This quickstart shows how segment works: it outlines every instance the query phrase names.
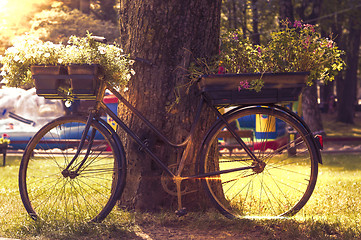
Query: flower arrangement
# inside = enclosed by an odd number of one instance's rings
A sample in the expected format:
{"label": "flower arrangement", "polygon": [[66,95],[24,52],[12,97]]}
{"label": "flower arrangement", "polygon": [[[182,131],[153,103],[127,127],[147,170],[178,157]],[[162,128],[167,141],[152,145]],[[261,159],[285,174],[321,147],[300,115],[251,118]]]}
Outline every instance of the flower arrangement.
{"label": "flower arrangement", "polygon": [[123,86],[127,84],[131,77],[131,76],[135,74],[134,70],[131,67],[135,60],[131,60],[128,55],[124,53],[122,49],[115,45],[110,44],[106,44],[95,41],[91,36],[91,34],[87,34],[87,36],[83,38],[74,36],[71,36],[68,42],[68,45],[64,49],[65,54],[63,60],[65,65],[78,64],[99,64],[102,68],[104,76],[105,81],[107,81],[114,86]]}
{"label": "flower arrangement", "polygon": [[103,79],[115,86],[126,85],[134,72],[131,68],[133,62],[126,53],[125,55],[122,49],[115,45],[109,45],[95,41],[89,32],[86,37],[81,37],[71,36],[67,45],[61,44],[55,44],[51,42],[44,42],[31,35],[25,35],[20,37],[15,40],[13,46],[7,49],[4,56],[1,57],[0,61],[3,65],[1,74],[5,83],[9,86],[16,87],[33,86],[33,82],[30,67],[34,65],[43,65],[47,66],[79,64],[98,64],[102,67]]}
{"label": "flower arrangement", "polygon": [[6,145],[10,144],[10,142],[9,135],[7,134],[2,134],[2,137],[0,139],[0,146],[2,144],[6,144]]}
{"label": "flower arrangement", "polygon": [[33,81],[31,76],[30,67],[32,65],[56,65],[62,63],[63,50],[64,46],[61,44],[55,44],[51,42],[43,42],[31,35],[23,35],[15,39],[12,47],[8,48],[5,52],[5,56],[1,56],[0,61],[3,65],[1,74],[3,77],[3,82],[12,87],[33,86]]}
{"label": "flower arrangement", "polygon": [[[343,51],[338,49],[335,43],[331,39],[323,38],[315,30],[315,26],[297,21],[294,23],[284,22],[282,29],[277,32],[272,33],[270,42],[266,45],[254,45],[238,31],[229,32],[222,36],[220,53],[213,62],[209,63],[204,60],[197,60],[196,64],[192,65],[190,71],[192,80],[194,80],[202,74],[243,73],[262,73],[271,72],[275,73],[286,72],[309,72],[307,83],[309,86],[316,80],[320,80],[326,83],[333,80],[338,71],[342,70],[345,64],[342,59]],[[262,78],[249,83],[247,82],[240,83],[240,88],[255,89],[253,90],[260,91],[263,85]]]}
{"label": "flower arrangement", "polygon": [[268,63],[266,66],[265,71],[279,72],[309,72],[308,85],[311,85],[313,81],[320,80],[326,83],[334,80],[335,75],[346,65],[342,59],[343,51],[338,49],[335,42],[331,39],[321,37],[320,34],[315,31],[315,25],[305,24],[299,21],[295,21],[293,25],[287,21],[284,24],[284,29],[278,32],[272,33],[272,39],[268,45],[261,52],[264,63]]}

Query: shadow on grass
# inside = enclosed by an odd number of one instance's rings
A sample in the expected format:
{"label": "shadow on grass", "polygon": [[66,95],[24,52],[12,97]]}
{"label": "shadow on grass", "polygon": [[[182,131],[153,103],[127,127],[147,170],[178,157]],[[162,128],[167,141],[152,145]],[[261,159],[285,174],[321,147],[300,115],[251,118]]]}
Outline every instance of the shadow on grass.
{"label": "shadow on grass", "polygon": [[336,223],[331,224],[324,221],[311,219],[302,220],[296,217],[285,219],[228,219],[224,217],[217,212],[210,211],[204,212],[193,212],[181,218],[176,217],[174,213],[169,212],[153,213],[132,213],[116,210],[101,223],[80,223],[58,222],[48,222],[34,221],[28,218],[16,221],[9,225],[5,232],[6,237],[10,237],[22,239],[35,239],[39,240],[58,239],[82,240],[93,239],[107,240],[124,239],[152,239],[156,240],[175,239],[179,240],[186,239],[225,239],[229,240],[248,239],[342,239],[357,239],[361,237],[360,231],[353,229],[348,229]]}

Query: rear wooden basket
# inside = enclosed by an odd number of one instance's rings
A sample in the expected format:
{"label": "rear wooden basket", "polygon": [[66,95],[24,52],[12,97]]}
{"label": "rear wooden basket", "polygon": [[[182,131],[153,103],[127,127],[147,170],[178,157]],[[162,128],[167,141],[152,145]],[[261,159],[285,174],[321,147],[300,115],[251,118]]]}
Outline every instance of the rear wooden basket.
{"label": "rear wooden basket", "polygon": [[[206,75],[202,76],[198,83],[198,87],[202,93],[208,99],[215,105],[234,105],[257,104],[265,104],[283,102],[297,101],[305,85],[308,76],[308,72],[288,72],[286,73],[266,73],[262,74],[258,73],[242,74],[228,74]],[[256,80],[261,78],[264,82],[264,86],[259,93],[254,90],[244,89],[239,90],[240,82]]]}

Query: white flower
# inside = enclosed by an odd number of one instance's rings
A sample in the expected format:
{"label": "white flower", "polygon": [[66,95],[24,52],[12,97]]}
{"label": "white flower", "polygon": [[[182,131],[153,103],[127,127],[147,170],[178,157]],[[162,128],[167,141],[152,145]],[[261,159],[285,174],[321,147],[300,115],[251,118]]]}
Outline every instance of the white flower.
{"label": "white flower", "polygon": [[6,71],[2,71],[0,74],[2,76],[6,76],[7,75]]}
{"label": "white flower", "polygon": [[45,53],[44,56],[45,57],[47,58],[50,57],[50,53]]}
{"label": "white flower", "polygon": [[100,53],[101,54],[105,54],[106,52],[106,48],[102,46],[100,46],[99,45],[98,50]]}
{"label": "white flower", "polygon": [[134,69],[130,69],[130,73],[133,75],[135,75],[135,73]]}
{"label": "white flower", "polygon": [[20,61],[20,57],[16,55],[14,58],[15,63],[16,62]]}
{"label": "white flower", "polygon": [[2,78],[2,82],[1,80],[0,83],[7,84],[8,83],[8,79],[4,78],[3,80]]}
{"label": "white flower", "polygon": [[17,54],[19,52],[17,48],[13,47],[11,47],[7,49],[6,52],[7,53],[12,53]]}
{"label": "white flower", "polygon": [[59,58],[58,61],[59,64],[62,64],[63,63],[63,59]]}
{"label": "white flower", "polygon": [[125,87],[123,91],[126,92],[129,90],[128,87]]}

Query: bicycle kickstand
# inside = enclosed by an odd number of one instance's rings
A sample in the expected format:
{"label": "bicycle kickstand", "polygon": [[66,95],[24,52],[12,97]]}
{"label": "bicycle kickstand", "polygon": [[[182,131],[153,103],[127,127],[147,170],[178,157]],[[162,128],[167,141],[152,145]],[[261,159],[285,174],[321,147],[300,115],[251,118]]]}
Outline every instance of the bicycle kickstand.
{"label": "bicycle kickstand", "polygon": [[175,214],[179,217],[181,217],[187,214],[188,213],[186,209],[187,208],[182,207],[182,199],[181,188],[182,178],[180,176],[176,176],[174,180],[176,185],[177,191],[178,206],[178,210],[175,211]]}

